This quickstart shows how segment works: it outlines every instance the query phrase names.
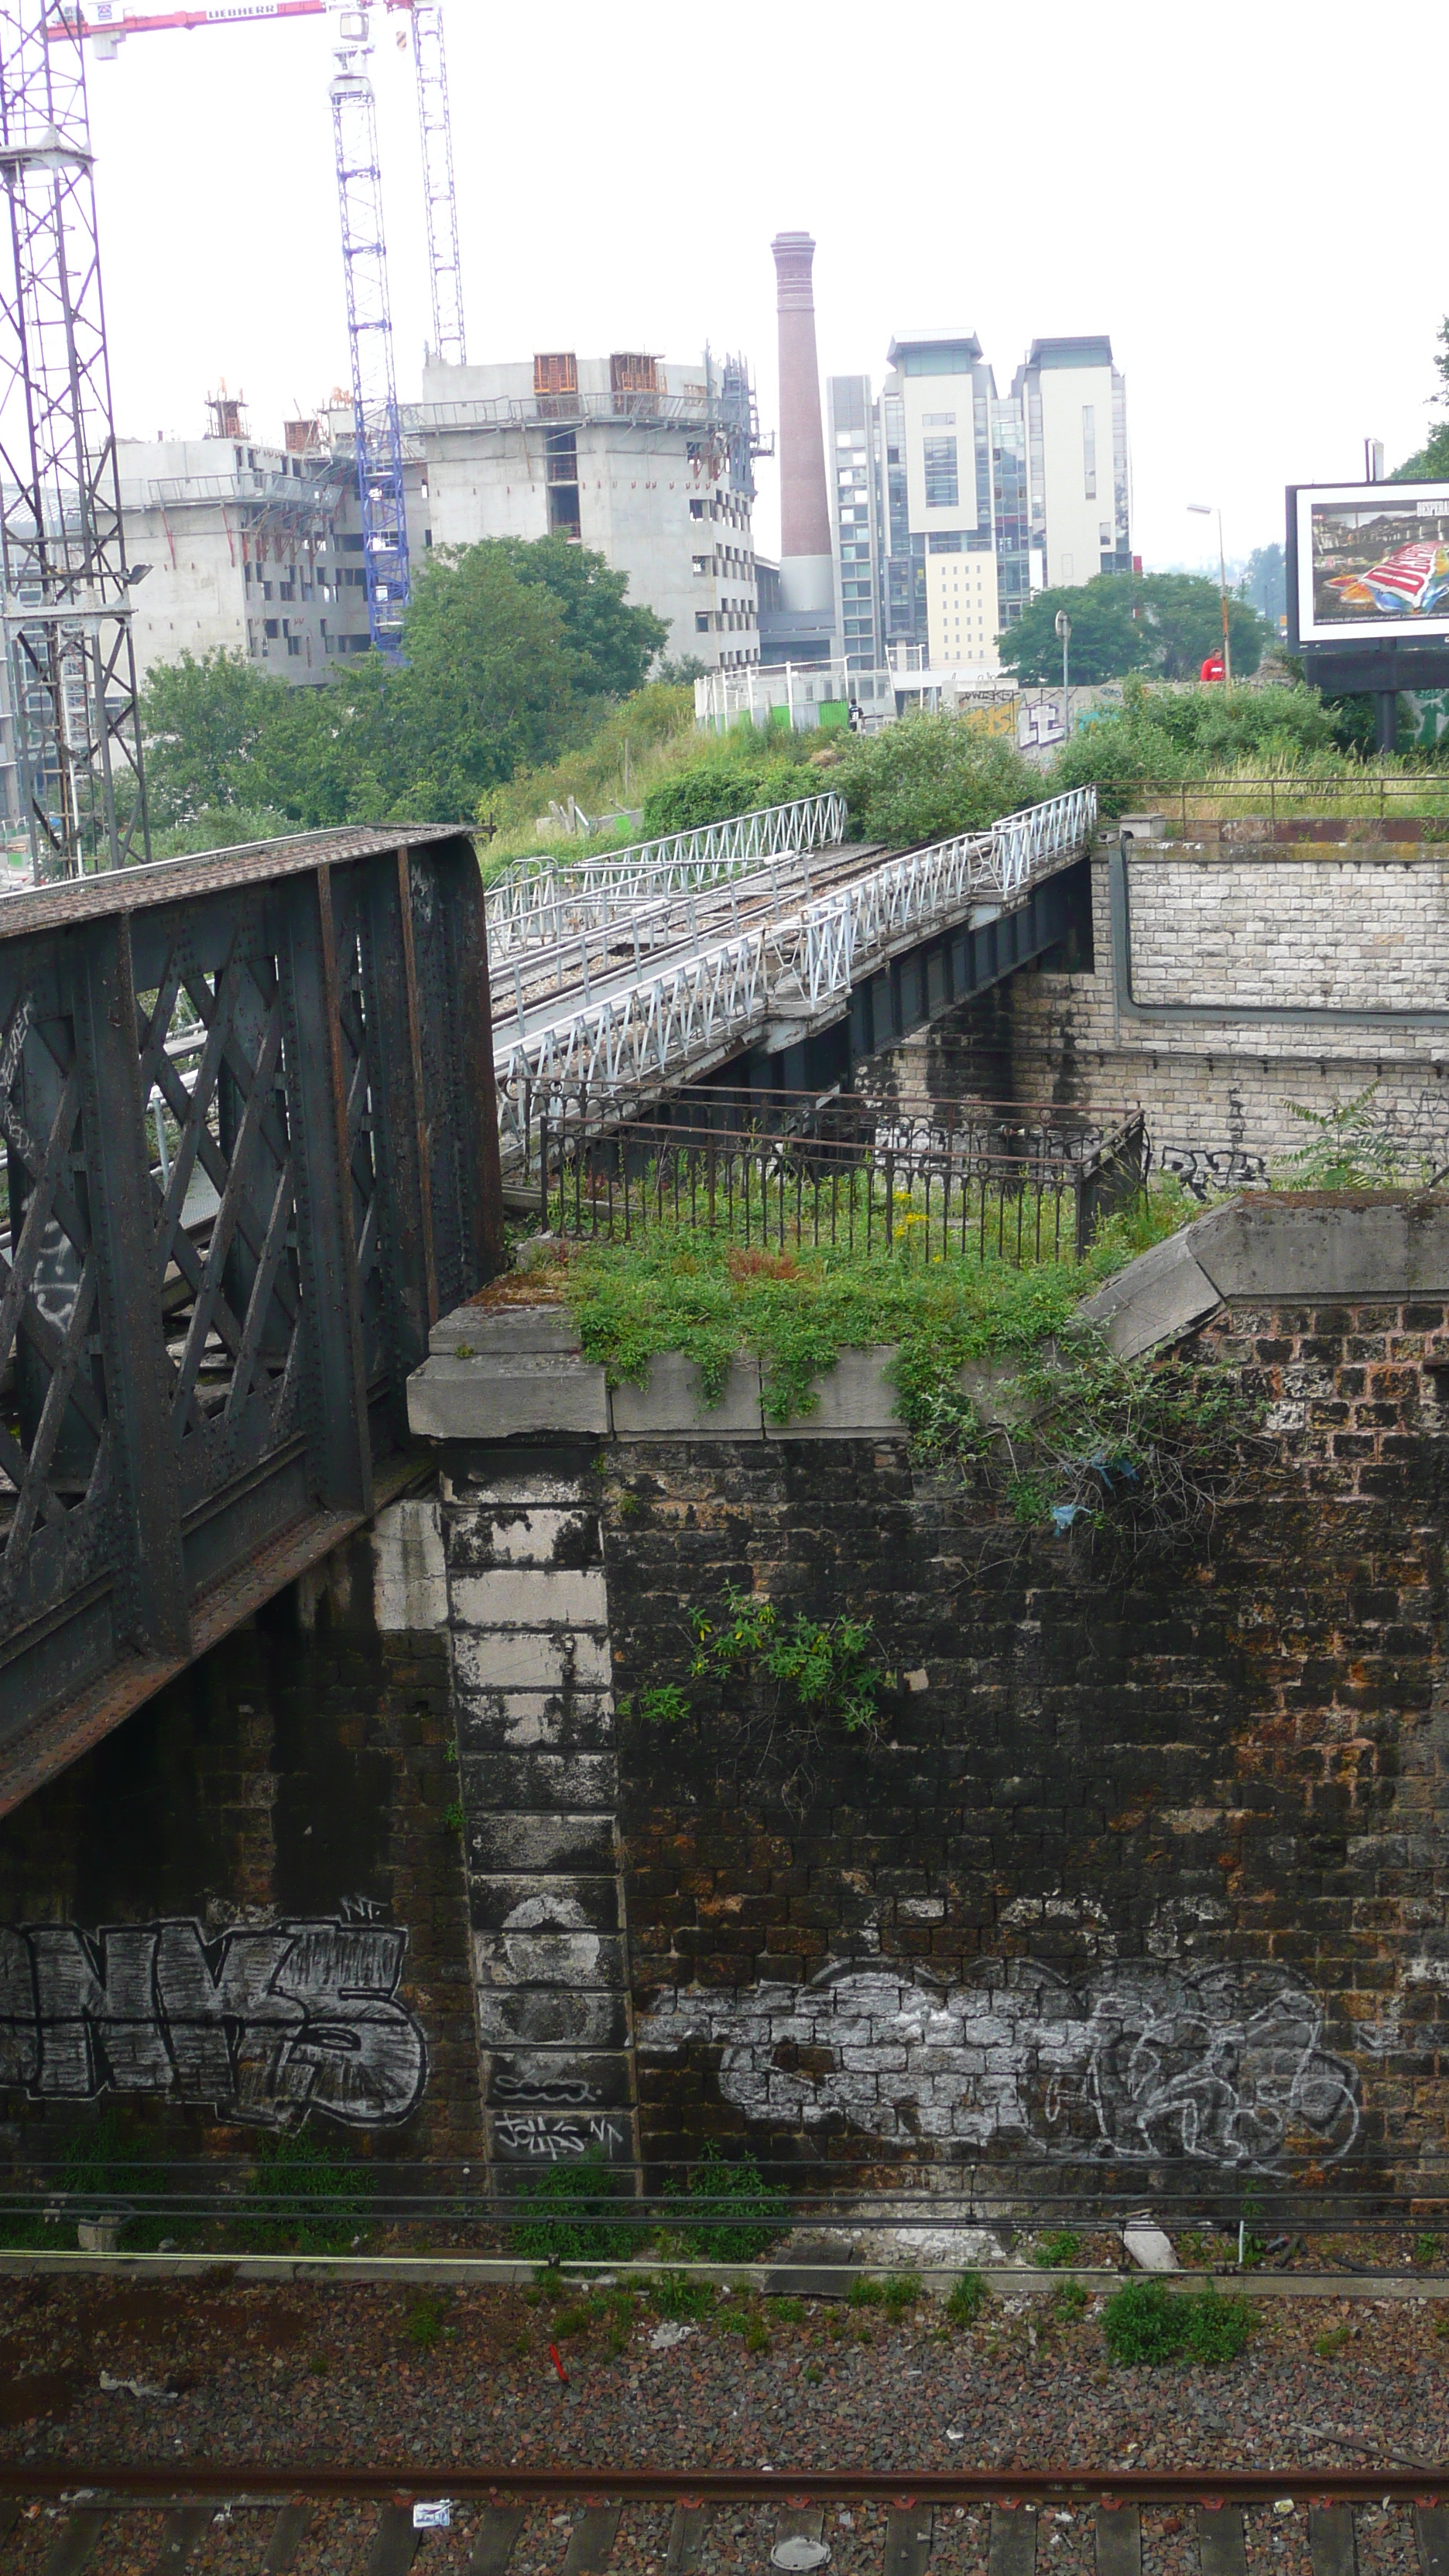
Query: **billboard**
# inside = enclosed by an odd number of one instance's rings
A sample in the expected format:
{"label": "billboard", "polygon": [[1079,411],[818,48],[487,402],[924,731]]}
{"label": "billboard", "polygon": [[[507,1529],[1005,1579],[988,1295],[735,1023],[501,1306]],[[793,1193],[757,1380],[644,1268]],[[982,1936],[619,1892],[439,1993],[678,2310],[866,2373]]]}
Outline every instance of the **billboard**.
{"label": "billboard", "polygon": [[1434,645],[1449,639],[1449,483],[1300,486],[1291,490],[1289,535],[1295,578],[1290,604],[1296,609],[1297,644],[1344,648],[1391,643]]}

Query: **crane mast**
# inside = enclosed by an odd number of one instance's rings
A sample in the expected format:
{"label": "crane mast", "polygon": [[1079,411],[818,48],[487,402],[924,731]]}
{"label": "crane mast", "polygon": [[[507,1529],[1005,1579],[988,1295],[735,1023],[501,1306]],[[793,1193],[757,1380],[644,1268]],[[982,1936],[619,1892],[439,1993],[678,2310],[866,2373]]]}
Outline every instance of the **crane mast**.
{"label": "crane mast", "polygon": [[432,294],[434,355],[449,364],[467,363],[457,202],[452,150],[443,15],[440,0],[412,0],[413,43],[428,234],[428,248]]}
{"label": "crane mast", "polygon": [[[397,660],[410,585],[403,447],[397,394],[374,95],[369,74],[371,0],[207,0],[167,10],[133,8],[113,0],[0,0],[0,28],[39,9],[45,20],[41,51],[93,41],[101,58],[113,57],[128,35],[338,14],[337,68],[330,89],[351,361],[355,440],[371,641],[386,656]],[[430,273],[434,353],[459,365],[465,358],[460,249],[441,0],[379,0],[389,12],[404,12],[412,25]]]}
{"label": "crane mast", "polygon": [[403,618],[410,590],[404,459],[395,374],[374,95],[366,67],[370,43],[367,9],[342,11],[342,39],[331,94],[353,388],[354,428],[370,633],[374,647],[392,659],[400,659]]}
{"label": "crane mast", "polygon": [[51,0],[0,0],[0,179],[6,192],[11,259],[0,263],[0,602],[19,770],[36,881],[149,858],[137,686],[105,329],[82,43]]}

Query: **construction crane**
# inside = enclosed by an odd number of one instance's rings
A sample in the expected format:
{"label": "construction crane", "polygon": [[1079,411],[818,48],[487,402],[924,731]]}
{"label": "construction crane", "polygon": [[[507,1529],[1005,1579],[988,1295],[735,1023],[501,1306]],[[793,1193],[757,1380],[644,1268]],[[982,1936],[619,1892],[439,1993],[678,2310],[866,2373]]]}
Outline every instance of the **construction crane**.
{"label": "construction crane", "polygon": [[74,33],[55,36],[50,0],[0,0],[0,181],[5,189],[12,256],[8,278],[0,261],[0,599],[18,770],[36,881],[149,857],[130,593],[135,574],[126,564],[107,356],[82,47]]}
{"label": "construction crane", "polygon": [[[100,59],[114,58],[123,40],[143,34],[335,15],[338,21],[336,67],[330,89],[350,348],[355,440],[370,636],[375,647],[394,662],[400,657],[403,620],[410,589],[403,444],[396,381],[375,101],[369,70],[372,0],[210,0],[208,5],[162,11],[136,11],[119,0],[93,0],[85,13],[61,1],[51,21],[56,36],[92,42]],[[435,354],[455,364],[466,362],[460,251],[441,0],[380,0],[389,14],[403,15],[411,25],[424,186]]]}

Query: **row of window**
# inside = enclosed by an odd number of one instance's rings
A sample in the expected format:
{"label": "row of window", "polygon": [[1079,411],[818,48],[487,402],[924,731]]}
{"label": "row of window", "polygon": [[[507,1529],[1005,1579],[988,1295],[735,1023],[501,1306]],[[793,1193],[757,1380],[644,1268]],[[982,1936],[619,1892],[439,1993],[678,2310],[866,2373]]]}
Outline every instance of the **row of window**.
{"label": "row of window", "polygon": [[729,610],[699,611],[695,612],[695,629],[697,633],[750,631],[756,623],[754,614],[747,610]]}

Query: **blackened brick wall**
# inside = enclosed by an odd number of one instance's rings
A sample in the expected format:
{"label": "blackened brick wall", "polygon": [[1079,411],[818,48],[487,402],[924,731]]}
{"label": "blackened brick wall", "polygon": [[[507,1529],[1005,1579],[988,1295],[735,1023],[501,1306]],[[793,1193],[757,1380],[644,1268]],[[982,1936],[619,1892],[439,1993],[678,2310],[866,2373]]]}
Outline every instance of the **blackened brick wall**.
{"label": "blackened brick wall", "polygon": [[1423,1363],[1445,1321],[1429,1306],[1234,1312],[1201,1337],[1263,1399],[1267,1414],[1205,1547],[1125,1574],[1080,1539],[1022,1538],[895,1441],[631,1446],[608,1509],[606,1540],[617,1688],[626,1695],[685,1675],[687,1609],[736,1583],[818,1616],[869,1615],[888,1664],[925,1686],[899,1690],[878,1746],[831,1741],[793,1806],[722,1711],[674,1735],[624,1723],[621,1786],[645,2151],[690,2156],[713,2134],[792,2156],[1013,2155],[1062,2168],[1080,2154],[1222,2174],[1302,2168],[1428,2190],[1445,2163],[1444,1997],[1448,1979],[1441,1537],[1446,1425]]}
{"label": "blackened brick wall", "polygon": [[[366,1534],[197,1664],[0,1826],[0,2076],[9,2147],[32,2153],[102,2110],[156,2138],[158,2152],[182,2154],[201,2144],[234,2151],[299,2115],[369,2151],[466,2160],[480,2145],[477,2068],[445,1627],[380,1633],[374,1622],[374,1563]],[[218,1981],[226,1938],[248,1944],[229,1989],[202,1987],[198,1944]],[[196,2066],[203,2020],[212,2075],[230,2048],[232,2081],[209,2100]],[[87,1960],[75,1937],[87,1940],[103,1993],[77,1994]],[[307,1927],[285,1960],[287,1925]],[[156,1939],[157,1927],[170,1927],[171,1965]]]}

